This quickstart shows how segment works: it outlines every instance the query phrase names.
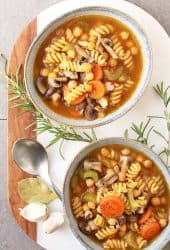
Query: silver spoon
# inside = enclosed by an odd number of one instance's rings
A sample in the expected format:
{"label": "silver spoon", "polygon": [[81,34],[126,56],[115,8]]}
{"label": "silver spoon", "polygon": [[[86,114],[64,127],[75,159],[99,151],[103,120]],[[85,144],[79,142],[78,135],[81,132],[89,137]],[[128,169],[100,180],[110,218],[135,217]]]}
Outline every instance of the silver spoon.
{"label": "silver spoon", "polygon": [[[49,178],[50,180],[49,182],[51,183],[51,179],[49,177],[48,161],[48,157],[47,153],[45,149],[40,143],[35,140],[31,139],[19,139],[14,143],[12,152],[13,158],[18,167],[20,168],[24,171],[30,174],[40,176],[40,172],[42,177]],[[62,196],[61,191],[55,187],[53,186],[53,187],[60,199]]]}

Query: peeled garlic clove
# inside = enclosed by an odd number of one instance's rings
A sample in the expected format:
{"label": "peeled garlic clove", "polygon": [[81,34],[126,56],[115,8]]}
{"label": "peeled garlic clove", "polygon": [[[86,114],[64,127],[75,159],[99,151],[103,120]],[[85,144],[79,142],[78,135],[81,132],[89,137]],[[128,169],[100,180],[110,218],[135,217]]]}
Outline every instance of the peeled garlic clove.
{"label": "peeled garlic clove", "polygon": [[46,205],[41,203],[31,203],[27,205],[24,208],[20,209],[20,215],[25,219],[32,222],[37,222],[45,220],[48,216],[48,209]]}
{"label": "peeled garlic clove", "polygon": [[49,234],[53,232],[64,223],[64,217],[63,213],[59,212],[55,212],[51,213],[47,220],[43,222],[43,226],[45,233]]}

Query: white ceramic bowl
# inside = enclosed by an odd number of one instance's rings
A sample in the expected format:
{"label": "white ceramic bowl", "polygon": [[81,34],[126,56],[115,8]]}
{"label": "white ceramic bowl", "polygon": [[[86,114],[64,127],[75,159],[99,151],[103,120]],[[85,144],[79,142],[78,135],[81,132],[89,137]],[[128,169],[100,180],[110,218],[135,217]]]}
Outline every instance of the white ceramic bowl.
{"label": "white ceramic bowl", "polygon": [[[25,73],[24,73],[26,88],[29,96],[34,104],[38,110],[51,119],[60,123],[75,127],[87,128],[90,127],[96,127],[108,123],[117,119],[123,115],[130,110],[141,97],[150,79],[152,68],[152,55],[150,46],[147,38],[144,32],[138,23],[126,14],[115,9],[111,8],[95,6],[88,7],[77,9],[71,12],[69,12],[53,21],[39,34],[33,42],[28,52],[25,65]],[[56,113],[46,106],[40,97],[35,86],[34,81],[34,76],[33,69],[36,56],[39,49],[44,40],[48,37],[48,35],[52,32],[60,25],[64,22],[74,17],[85,15],[89,14],[95,14],[108,16],[118,20],[130,28],[136,36],[140,44],[143,57],[143,68],[138,86],[130,99],[117,110],[109,114],[103,118],[101,118],[91,121],[81,119],[77,120],[65,117],[60,115]]]}

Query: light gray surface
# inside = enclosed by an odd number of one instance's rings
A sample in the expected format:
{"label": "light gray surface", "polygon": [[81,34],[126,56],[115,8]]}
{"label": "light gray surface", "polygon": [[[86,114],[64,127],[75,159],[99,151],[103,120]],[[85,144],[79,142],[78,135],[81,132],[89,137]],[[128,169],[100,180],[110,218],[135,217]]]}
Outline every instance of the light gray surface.
{"label": "light gray surface", "polygon": [[[43,249],[38,246],[25,235],[19,228],[16,224],[9,211],[7,203],[7,189],[6,185],[7,181],[6,165],[7,167],[6,156],[6,137],[7,139],[6,128],[7,111],[6,104],[6,91],[7,89],[6,82],[1,80],[0,83],[1,84],[0,91],[0,167],[1,171],[0,172],[0,250],[38,250]],[[0,51],[7,55],[9,54],[12,47],[12,45],[23,28],[31,19],[44,9],[58,1],[55,0],[29,0],[25,1],[21,0],[0,0]],[[130,0],[129,2],[134,3],[143,8],[155,17],[164,27],[170,35],[170,0],[165,1],[157,0]],[[170,244],[166,249],[166,250],[170,249]]]}

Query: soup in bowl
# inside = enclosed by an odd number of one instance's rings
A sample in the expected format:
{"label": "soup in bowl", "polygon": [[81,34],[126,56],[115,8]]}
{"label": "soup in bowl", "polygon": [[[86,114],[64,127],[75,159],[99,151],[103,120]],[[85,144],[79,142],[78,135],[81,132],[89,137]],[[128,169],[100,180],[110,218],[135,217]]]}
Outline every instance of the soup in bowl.
{"label": "soup in bowl", "polygon": [[71,228],[78,239],[84,244],[87,249],[96,249],[94,250],[104,249],[119,250],[146,249],[150,250],[154,248],[155,250],[162,249],[168,241],[170,235],[169,212],[169,184],[170,176],[167,169],[158,157],[149,149],[141,144],[134,141],[117,138],[110,138],[101,140],[88,146],[77,155],[71,164],[66,176],[64,186],[64,204],[66,213],[69,219]]}
{"label": "soup in bowl", "polygon": [[124,13],[111,9],[96,7],[89,7],[76,10],[56,20],[47,27],[38,37],[34,42],[27,56],[25,71],[25,77],[27,89],[31,98],[37,107],[46,115],[52,119],[65,124],[75,126],[86,127],[102,125],[108,122],[116,119],[128,111],[141,96],[148,82],[151,71],[151,52],[146,36],[138,24]]}

